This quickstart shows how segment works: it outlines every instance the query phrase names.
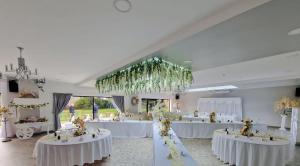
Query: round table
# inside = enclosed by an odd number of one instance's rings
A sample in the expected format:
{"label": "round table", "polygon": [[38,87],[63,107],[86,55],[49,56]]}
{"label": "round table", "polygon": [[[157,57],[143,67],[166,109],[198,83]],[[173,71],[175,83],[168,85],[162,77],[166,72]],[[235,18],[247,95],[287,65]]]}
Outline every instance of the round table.
{"label": "round table", "polygon": [[268,140],[264,142],[261,137],[247,137],[239,135],[240,136],[234,135],[227,135],[224,130],[215,130],[212,141],[212,150],[215,155],[221,160],[225,163],[229,163],[230,165],[243,166],[284,166],[288,161],[291,158],[292,154],[291,146],[288,140],[282,139],[276,139],[272,141]]}
{"label": "round table", "polygon": [[66,143],[61,140],[57,140],[53,134],[45,136],[39,139],[36,144],[34,150],[33,155],[36,159],[37,166],[72,166],[77,165],[81,166],[85,163],[94,163],[95,160],[102,160],[102,158],[110,156],[112,149],[112,141],[111,132],[105,129],[101,129],[101,133],[94,138],[93,138],[91,134],[87,134],[83,136],[75,137],[71,137]]}

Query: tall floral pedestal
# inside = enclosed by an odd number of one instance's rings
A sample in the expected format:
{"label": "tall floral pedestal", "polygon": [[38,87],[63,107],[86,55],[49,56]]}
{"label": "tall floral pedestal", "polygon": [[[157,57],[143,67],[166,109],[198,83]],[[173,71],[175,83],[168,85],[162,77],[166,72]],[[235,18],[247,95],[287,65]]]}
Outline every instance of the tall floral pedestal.
{"label": "tall floral pedestal", "polygon": [[287,117],[287,115],[281,114],[281,119],[282,117],[281,124],[280,130],[286,131],[284,130],[286,130],[285,126]]}
{"label": "tall floral pedestal", "polygon": [[13,124],[9,118],[4,118],[2,119],[1,120],[0,135],[0,140],[4,142],[10,141],[10,139],[8,138],[14,137],[15,133],[14,135],[15,131],[15,128]]}

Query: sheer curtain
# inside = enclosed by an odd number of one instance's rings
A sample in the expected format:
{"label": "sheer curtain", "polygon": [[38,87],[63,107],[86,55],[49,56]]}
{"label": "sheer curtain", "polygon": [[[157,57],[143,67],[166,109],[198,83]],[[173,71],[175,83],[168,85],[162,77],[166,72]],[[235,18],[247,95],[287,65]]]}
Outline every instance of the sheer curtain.
{"label": "sheer curtain", "polygon": [[124,102],[124,96],[112,96],[114,106],[117,107],[118,110],[123,113],[124,111],[125,113]]}
{"label": "sheer curtain", "polygon": [[59,115],[64,109],[67,105],[69,101],[71,98],[72,94],[55,93],[53,93],[53,106],[54,120],[54,124],[55,130],[59,129],[61,126]]}
{"label": "sheer curtain", "polygon": [[235,120],[242,120],[242,102],[241,98],[237,97],[233,98],[199,98],[198,101],[197,110],[201,112],[207,112],[209,113],[214,112],[219,113],[225,116],[233,116],[237,119]]}

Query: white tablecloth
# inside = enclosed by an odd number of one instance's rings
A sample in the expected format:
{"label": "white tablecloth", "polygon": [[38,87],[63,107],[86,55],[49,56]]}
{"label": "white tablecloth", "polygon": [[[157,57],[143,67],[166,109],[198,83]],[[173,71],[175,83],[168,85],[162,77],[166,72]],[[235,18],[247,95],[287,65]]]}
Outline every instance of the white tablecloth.
{"label": "white tablecloth", "polygon": [[234,119],[239,121],[242,120],[242,102],[241,98],[237,97],[233,98],[199,98],[198,101],[197,110],[200,112],[209,112],[207,113],[216,112],[217,114],[217,118],[219,114],[222,114],[224,116],[229,116],[234,117]]}
{"label": "white tablecloth", "polygon": [[102,160],[103,157],[107,157],[111,154],[112,148],[112,141],[111,132],[107,130],[103,130],[100,135],[93,139],[91,133],[80,137],[84,138],[81,142],[79,137],[75,137],[71,138],[68,142],[63,142],[60,140],[55,140],[53,134],[45,136],[41,138],[37,142],[34,149],[33,155],[36,159],[37,166],[70,166],[77,165],[81,166],[85,163],[94,163],[95,160]]}
{"label": "white tablecloth", "polygon": [[204,120],[205,121],[209,121],[209,118],[204,116],[199,117],[189,116],[183,116],[182,120],[187,121],[200,121]]}
{"label": "white tablecloth", "polygon": [[[152,121],[135,121],[130,121],[101,121],[95,122],[91,121],[86,123],[89,128],[102,128],[110,130],[112,134],[112,137],[123,138],[137,138],[152,137]],[[208,123],[196,121],[189,122],[187,121],[173,121],[172,124],[172,128],[178,137],[185,138],[212,138],[214,130],[221,129],[230,128],[239,129],[242,127],[242,123],[238,122],[232,123]],[[267,131],[267,126],[263,124],[254,124],[253,127],[254,130],[257,129],[261,131]]]}
{"label": "white tablecloth", "polygon": [[[238,122],[232,123],[210,123],[195,121],[190,122],[180,121],[176,121],[172,122],[172,128],[178,137],[185,138],[212,138],[215,130],[229,128],[235,129],[239,129],[242,127],[242,123]],[[262,132],[267,130],[267,126],[263,124],[253,124],[253,130],[258,130]]]}
{"label": "white tablecloth", "polygon": [[[155,123],[153,125],[153,132],[154,156],[154,166],[170,166],[172,165],[172,161],[170,161],[167,157],[169,154],[169,150],[167,146],[167,145],[164,144],[164,141],[162,137],[160,136],[159,131],[158,125],[159,124]],[[173,131],[171,128],[171,132],[170,130],[169,133],[172,134],[172,139],[175,140],[177,148],[178,149],[183,152],[184,152],[184,156],[182,156],[185,166],[196,166],[198,165],[191,156],[185,148],[184,146]]]}
{"label": "white tablecloth", "polygon": [[112,134],[112,137],[123,138],[137,138],[152,137],[152,121],[137,121],[131,120],[133,121],[99,121],[93,122],[95,121],[86,122],[87,127],[90,128],[102,128],[110,130]]}
{"label": "white tablecloth", "polygon": [[231,165],[242,166],[284,166],[291,157],[292,156],[290,148],[289,140],[262,141],[260,137],[252,137],[248,138],[243,136],[236,137],[232,135],[226,135],[224,131],[219,130],[214,133],[212,144],[212,150],[215,155],[221,160]]}

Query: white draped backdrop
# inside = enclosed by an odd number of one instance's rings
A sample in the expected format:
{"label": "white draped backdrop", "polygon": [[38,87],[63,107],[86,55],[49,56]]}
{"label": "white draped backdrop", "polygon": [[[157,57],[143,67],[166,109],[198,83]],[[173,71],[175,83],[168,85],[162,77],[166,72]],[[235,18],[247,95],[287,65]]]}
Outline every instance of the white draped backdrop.
{"label": "white draped backdrop", "polygon": [[199,98],[198,100],[197,109],[200,113],[203,112],[207,112],[209,113],[214,112],[222,114],[224,116],[233,116],[236,118],[234,119],[238,121],[242,120],[242,102],[241,98]]}

